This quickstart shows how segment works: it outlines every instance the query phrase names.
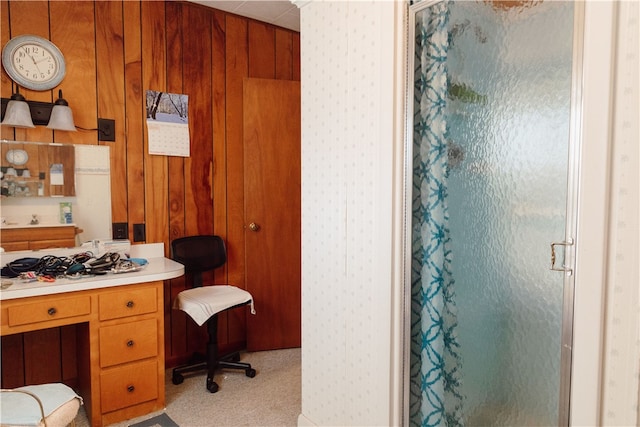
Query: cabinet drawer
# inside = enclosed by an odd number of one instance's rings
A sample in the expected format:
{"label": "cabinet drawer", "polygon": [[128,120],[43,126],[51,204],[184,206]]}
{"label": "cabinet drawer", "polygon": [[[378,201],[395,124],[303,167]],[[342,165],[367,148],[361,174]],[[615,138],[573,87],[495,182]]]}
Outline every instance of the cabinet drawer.
{"label": "cabinet drawer", "polygon": [[102,413],[106,413],[131,406],[136,404],[157,399],[158,395],[158,381],[157,360],[150,360],[111,369],[101,374],[101,390],[100,390],[102,409]]}
{"label": "cabinet drawer", "polygon": [[155,318],[140,321],[100,328],[100,363],[101,367],[105,367],[155,356],[157,355],[158,344],[157,339],[157,321]]}
{"label": "cabinet drawer", "polygon": [[157,303],[156,287],[139,289],[119,292],[106,293],[99,296],[99,318],[101,321],[118,318],[155,312],[157,309]]}
{"label": "cabinet drawer", "polygon": [[29,242],[27,241],[8,242],[1,238],[1,245],[3,249],[7,252],[13,251],[17,251],[28,250],[29,248]]}
{"label": "cabinet drawer", "polygon": [[8,325],[13,326],[64,319],[78,316],[89,315],[91,310],[90,301],[90,296],[80,296],[82,297],[63,298],[35,303],[12,306],[7,309]]}
{"label": "cabinet drawer", "polygon": [[71,240],[75,242],[76,228],[75,226],[70,225],[68,226],[42,227],[26,227],[3,229],[2,232],[2,241],[6,242],[29,241],[40,241],[44,235],[49,240]]}
{"label": "cabinet drawer", "polygon": [[72,248],[76,246],[75,238],[71,238],[69,239],[62,239],[56,240],[52,239],[48,240],[36,240],[29,242],[29,250],[36,250],[56,248]]}

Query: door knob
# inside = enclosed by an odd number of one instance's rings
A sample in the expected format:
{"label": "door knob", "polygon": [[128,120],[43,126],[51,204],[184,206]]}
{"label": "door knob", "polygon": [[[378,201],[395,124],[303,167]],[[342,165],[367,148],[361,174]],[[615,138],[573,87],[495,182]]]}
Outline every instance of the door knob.
{"label": "door knob", "polygon": [[253,222],[249,224],[249,229],[252,231],[256,232],[260,230],[260,226],[257,224]]}

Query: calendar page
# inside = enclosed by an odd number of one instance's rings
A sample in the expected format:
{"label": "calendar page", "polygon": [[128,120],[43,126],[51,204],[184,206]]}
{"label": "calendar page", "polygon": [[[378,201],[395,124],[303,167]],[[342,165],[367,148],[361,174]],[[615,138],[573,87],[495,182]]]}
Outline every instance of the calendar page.
{"label": "calendar page", "polygon": [[188,157],[190,156],[190,140],[188,122],[188,96],[183,94],[176,94],[147,90],[146,97],[146,107],[148,138],[148,148],[149,154]]}

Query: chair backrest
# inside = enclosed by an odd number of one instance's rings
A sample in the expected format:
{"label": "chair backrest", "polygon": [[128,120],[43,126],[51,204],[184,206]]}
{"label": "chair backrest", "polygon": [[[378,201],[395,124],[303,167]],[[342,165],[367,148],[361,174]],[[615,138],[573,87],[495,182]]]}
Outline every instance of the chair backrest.
{"label": "chair backrest", "polygon": [[213,270],[222,266],[226,263],[227,257],[225,244],[223,240],[220,236],[210,235],[195,235],[174,239],[171,243],[171,255],[172,259],[184,265],[185,272],[193,275],[194,287],[202,286],[202,272]]}

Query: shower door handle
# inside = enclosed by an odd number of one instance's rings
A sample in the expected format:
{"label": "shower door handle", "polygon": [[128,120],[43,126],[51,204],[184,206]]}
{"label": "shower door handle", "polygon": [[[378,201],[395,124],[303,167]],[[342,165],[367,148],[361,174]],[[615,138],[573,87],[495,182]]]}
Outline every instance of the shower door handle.
{"label": "shower door handle", "polygon": [[564,261],[562,267],[556,267],[555,262],[556,264],[556,255],[555,246],[572,246],[574,243],[573,239],[569,239],[568,241],[559,242],[555,242],[551,243],[551,265],[550,269],[554,271],[560,271],[565,272],[569,277],[572,273],[572,269],[566,266]]}

